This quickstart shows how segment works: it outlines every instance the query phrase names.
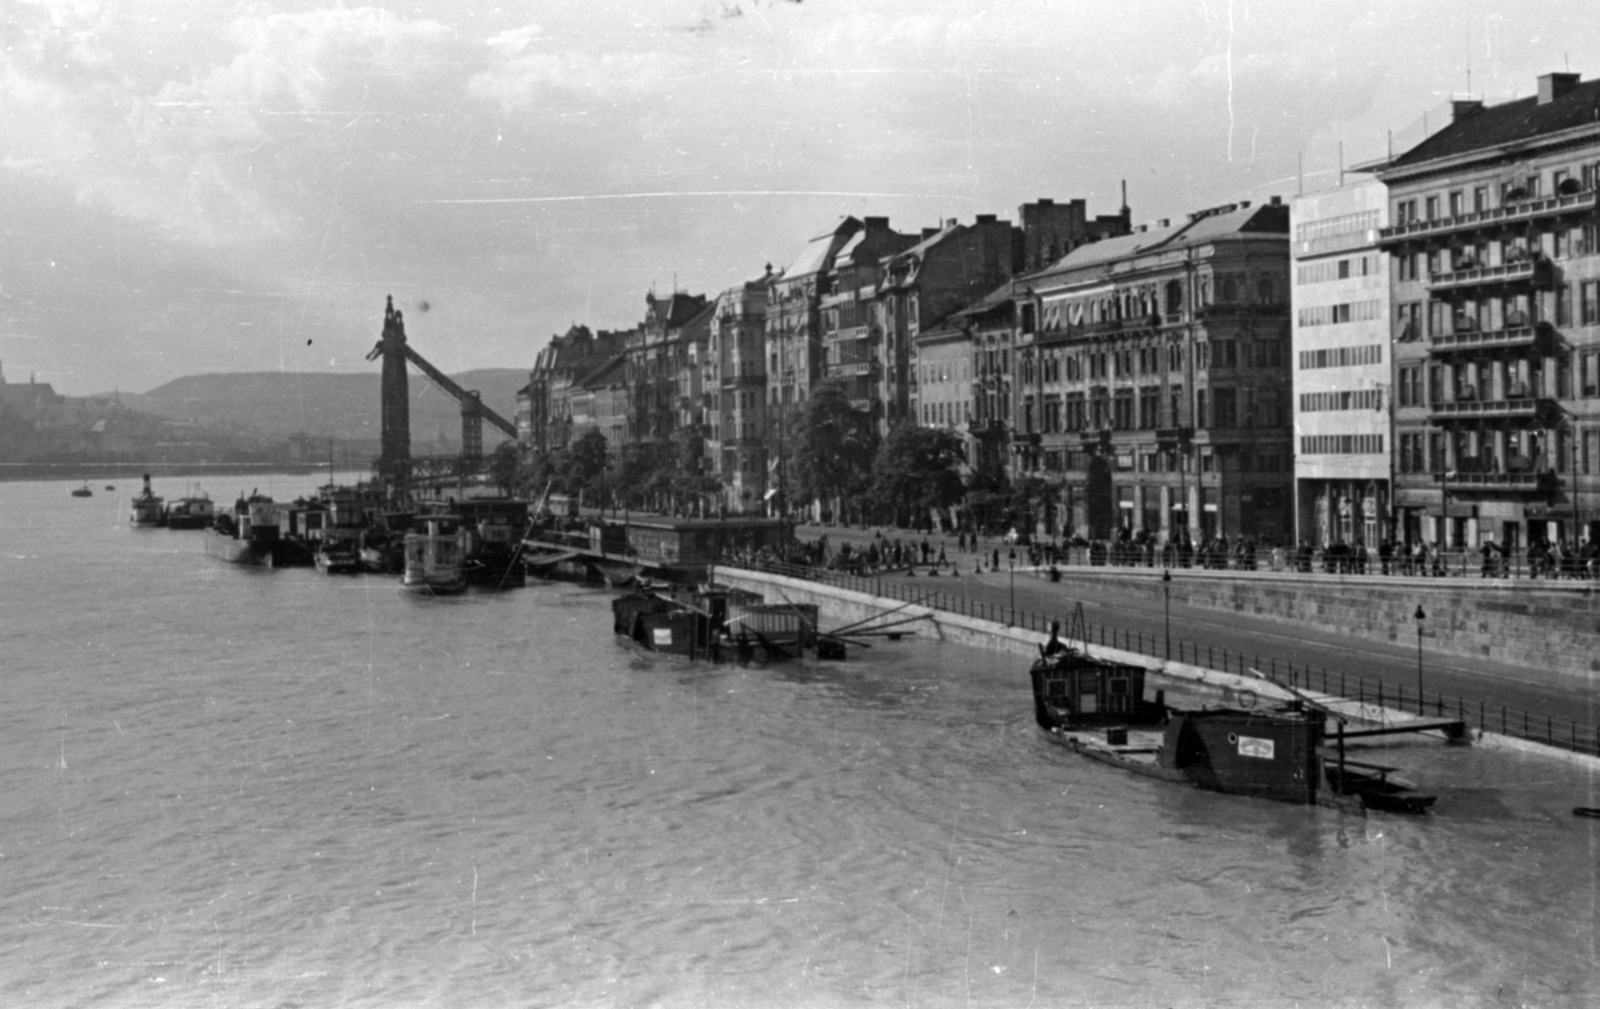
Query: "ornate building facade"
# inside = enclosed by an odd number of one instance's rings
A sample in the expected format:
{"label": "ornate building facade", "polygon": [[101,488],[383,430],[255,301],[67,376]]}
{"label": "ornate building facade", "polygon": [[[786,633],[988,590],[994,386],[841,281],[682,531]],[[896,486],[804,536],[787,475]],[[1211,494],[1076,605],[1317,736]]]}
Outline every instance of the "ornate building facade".
{"label": "ornate building facade", "polygon": [[1080,247],[1051,266],[1013,281],[1016,325],[1012,367],[1011,477],[1039,477],[1057,489],[1054,516],[1035,516],[1044,530],[1098,539],[1146,535],[1169,541],[1223,536],[1281,543],[1293,536],[1288,299],[1288,208],[1275,198],[1266,205],[1232,204]]}

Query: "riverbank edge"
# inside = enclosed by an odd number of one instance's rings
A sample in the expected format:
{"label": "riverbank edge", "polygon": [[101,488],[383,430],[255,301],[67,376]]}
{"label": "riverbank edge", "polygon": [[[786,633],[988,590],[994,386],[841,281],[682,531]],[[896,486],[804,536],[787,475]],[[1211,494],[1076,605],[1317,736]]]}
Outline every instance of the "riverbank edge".
{"label": "riverbank edge", "polygon": [[[709,574],[712,584],[759,593],[768,601],[816,604],[821,614],[845,622],[865,620],[893,610],[896,618],[926,618],[896,628],[917,635],[925,622],[935,639],[982,650],[995,651],[1032,661],[1048,638],[1048,634],[822,583],[741,568],[714,566]],[[1151,675],[1217,694],[1226,701],[1246,691],[1280,700],[1291,700],[1294,695],[1269,681],[1098,645],[1088,646],[1092,655],[1144,667]],[[1591,771],[1600,771],[1600,758],[1478,729],[1468,729],[1472,744],[1481,748],[1516,752],[1558,760]],[[1401,724],[1416,719],[1415,715],[1373,705],[1346,701],[1338,706],[1354,720],[1375,724]]]}

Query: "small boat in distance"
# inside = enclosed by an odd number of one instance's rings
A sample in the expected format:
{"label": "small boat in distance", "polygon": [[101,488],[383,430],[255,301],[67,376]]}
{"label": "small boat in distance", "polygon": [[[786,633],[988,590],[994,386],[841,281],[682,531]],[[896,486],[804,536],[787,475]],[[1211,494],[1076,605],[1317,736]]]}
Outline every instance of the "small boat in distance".
{"label": "small boat in distance", "polygon": [[83,486],[70,491],[71,496],[81,498],[91,497],[93,493],[86,482]]}
{"label": "small boat in distance", "polygon": [[104,489],[107,491],[115,491],[115,485],[107,484]]}
{"label": "small boat in distance", "polygon": [[131,525],[137,527],[157,527],[162,525],[164,521],[163,498],[153,493],[150,476],[147,472],[143,477],[143,489],[132,501]]}

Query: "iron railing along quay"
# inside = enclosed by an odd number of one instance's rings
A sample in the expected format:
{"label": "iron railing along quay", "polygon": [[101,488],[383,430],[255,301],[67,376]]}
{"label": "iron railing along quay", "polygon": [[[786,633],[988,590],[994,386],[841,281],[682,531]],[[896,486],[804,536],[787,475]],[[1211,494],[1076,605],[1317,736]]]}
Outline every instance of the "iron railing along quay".
{"label": "iron railing along quay", "polygon": [[[1204,569],[1287,573],[1361,575],[1376,577],[1445,577],[1589,580],[1600,580],[1600,565],[1576,555],[1531,558],[1526,552],[1493,553],[1486,562],[1480,550],[1456,549],[1430,552],[1425,558],[1407,553],[1384,558],[1376,551],[1360,547],[1343,554],[1320,549],[1304,553],[1289,549],[1258,548],[1251,552],[1181,551],[1115,544],[1057,549],[1057,563],[1063,567],[1136,567],[1150,569]],[[1011,547],[999,546],[1001,556],[1006,556]],[[977,551],[980,556],[988,554],[990,547]],[[1017,548],[1019,559],[1027,548]]]}
{"label": "iron railing along quay", "polygon": [[[1425,716],[1453,717],[1473,728],[1590,756],[1600,756],[1600,727],[1575,722],[1435,691],[1406,690],[1405,686],[1315,666],[1200,644],[1166,636],[1088,622],[1084,630],[1090,643],[1160,659],[1170,658],[1182,664],[1247,676],[1255,671],[1295,687]],[[1066,623],[1062,617],[978,600],[964,594],[930,590],[873,575],[779,562],[752,560],[720,560],[718,566],[763,572],[824,584],[1041,633],[1048,633],[1052,622]]]}

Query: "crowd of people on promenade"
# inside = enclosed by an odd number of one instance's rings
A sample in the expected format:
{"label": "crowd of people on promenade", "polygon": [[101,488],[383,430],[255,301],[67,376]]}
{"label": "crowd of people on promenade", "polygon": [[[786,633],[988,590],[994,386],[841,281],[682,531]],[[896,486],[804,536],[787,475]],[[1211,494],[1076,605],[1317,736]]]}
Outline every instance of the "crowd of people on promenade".
{"label": "crowd of people on promenade", "polygon": [[974,570],[1049,569],[1076,566],[1262,571],[1424,577],[1600,579],[1600,544],[1591,541],[1578,548],[1563,540],[1537,540],[1523,552],[1514,552],[1488,540],[1474,551],[1463,547],[1444,549],[1423,541],[1398,543],[1385,539],[1374,550],[1361,542],[1328,544],[1318,549],[1306,542],[1285,546],[1249,537],[1209,536],[1195,543],[1184,537],[1166,541],[1145,531],[1125,531],[1115,538],[1091,541],[1078,535],[1064,540],[1035,541],[1016,532],[988,537],[958,529],[953,546],[944,536],[879,530],[862,546],[843,538],[835,545],[826,533],[809,540],[796,539],[784,548],[729,550],[725,555],[729,561],[789,564],[857,574],[873,574],[919,568],[960,570],[970,557]]}

